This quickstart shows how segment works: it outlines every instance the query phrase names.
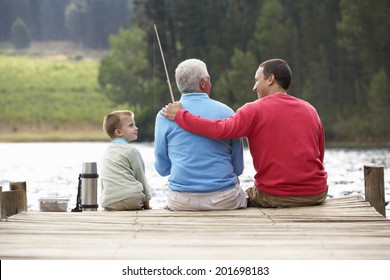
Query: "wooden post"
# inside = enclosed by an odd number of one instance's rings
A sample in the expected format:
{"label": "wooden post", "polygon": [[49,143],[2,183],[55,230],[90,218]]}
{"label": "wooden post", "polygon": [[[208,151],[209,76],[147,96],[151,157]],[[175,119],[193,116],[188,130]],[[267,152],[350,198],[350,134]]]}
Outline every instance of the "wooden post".
{"label": "wooden post", "polygon": [[385,201],[384,182],[384,165],[364,165],[364,172],[365,194],[365,199],[381,214],[386,217]]}
{"label": "wooden post", "polygon": [[2,186],[0,186],[0,221],[1,221],[3,217],[2,210]]}
{"label": "wooden post", "polygon": [[22,192],[21,196],[21,201],[18,203],[20,208],[18,209],[21,211],[27,211],[28,207],[27,200],[27,187],[26,182],[10,182],[10,190],[13,191],[20,191]]}
{"label": "wooden post", "polygon": [[16,214],[22,211],[27,211],[27,191],[26,182],[10,182],[10,191],[1,192],[1,219],[4,219],[8,217]]}

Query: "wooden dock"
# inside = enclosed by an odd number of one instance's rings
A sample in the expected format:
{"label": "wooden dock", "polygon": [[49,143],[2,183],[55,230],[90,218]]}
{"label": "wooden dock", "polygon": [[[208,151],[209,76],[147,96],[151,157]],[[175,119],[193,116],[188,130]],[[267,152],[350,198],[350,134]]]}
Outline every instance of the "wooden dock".
{"label": "wooden dock", "polygon": [[186,212],[175,212],[164,210],[149,210],[125,212],[90,211],[78,212],[52,212],[24,211],[0,221],[0,260],[20,259],[40,259],[73,260],[86,259],[91,260],[108,259],[127,260],[131,259],[190,260],[255,260],[259,259],[278,260],[346,260],[390,260],[390,221],[380,214],[360,196],[327,200],[323,205],[312,207],[270,209],[252,208],[230,211]]}

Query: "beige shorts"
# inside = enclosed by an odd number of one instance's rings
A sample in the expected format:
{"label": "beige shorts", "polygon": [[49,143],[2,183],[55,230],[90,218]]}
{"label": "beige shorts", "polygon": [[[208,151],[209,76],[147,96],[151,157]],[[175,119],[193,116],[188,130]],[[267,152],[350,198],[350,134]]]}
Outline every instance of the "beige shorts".
{"label": "beige shorts", "polygon": [[265,208],[278,207],[292,207],[307,206],[311,206],[320,204],[324,202],[327,196],[327,190],[319,195],[311,196],[274,196],[263,192],[255,187],[251,187],[246,190],[249,197],[248,203],[248,207],[261,207]]}
{"label": "beige shorts", "polygon": [[218,192],[203,193],[183,192],[178,192],[169,190],[168,195],[168,209],[175,211],[192,211],[215,210],[229,210],[243,208],[247,208],[247,194],[241,187],[237,186],[234,188],[226,191]]}
{"label": "beige shorts", "polygon": [[105,207],[104,209],[110,211],[121,211],[134,210],[138,210],[142,209],[144,203],[145,197],[146,196],[141,196],[143,197],[138,197],[125,199],[111,204]]}

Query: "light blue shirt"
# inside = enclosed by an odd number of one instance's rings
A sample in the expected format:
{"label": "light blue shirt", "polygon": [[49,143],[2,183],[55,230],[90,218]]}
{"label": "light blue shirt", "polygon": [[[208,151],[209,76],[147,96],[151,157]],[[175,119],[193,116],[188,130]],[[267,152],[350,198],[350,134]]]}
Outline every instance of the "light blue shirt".
{"label": "light blue shirt", "polygon": [[[244,166],[243,161],[243,154],[242,139],[237,139],[220,141],[194,134],[182,129],[174,122],[169,120],[160,114],[157,114],[156,120],[154,149],[155,157],[155,167],[158,173],[162,176],[169,176],[169,188],[174,191],[183,192],[212,192],[228,190],[235,187],[238,181],[238,176],[242,174]],[[183,108],[194,114],[211,119],[222,119],[231,116],[235,112],[230,108],[222,103],[212,99],[205,93],[188,93],[182,95],[180,101],[183,106]]]}

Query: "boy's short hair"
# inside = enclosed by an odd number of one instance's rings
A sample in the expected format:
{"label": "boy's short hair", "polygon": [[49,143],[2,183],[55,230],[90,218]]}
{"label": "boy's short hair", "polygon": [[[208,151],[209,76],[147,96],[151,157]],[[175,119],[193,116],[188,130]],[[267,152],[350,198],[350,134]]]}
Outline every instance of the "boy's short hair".
{"label": "boy's short hair", "polygon": [[133,118],[134,120],[134,113],[128,110],[117,110],[110,113],[104,117],[103,122],[103,129],[108,136],[112,139],[116,137],[115,134],[115,130],[121,126],[121,122],[124,118],[129,117]]}

